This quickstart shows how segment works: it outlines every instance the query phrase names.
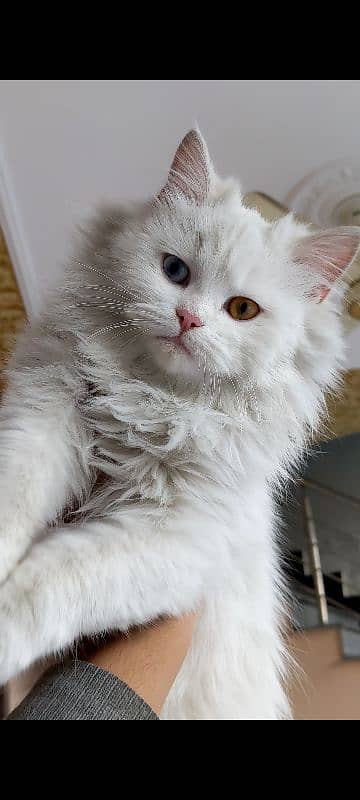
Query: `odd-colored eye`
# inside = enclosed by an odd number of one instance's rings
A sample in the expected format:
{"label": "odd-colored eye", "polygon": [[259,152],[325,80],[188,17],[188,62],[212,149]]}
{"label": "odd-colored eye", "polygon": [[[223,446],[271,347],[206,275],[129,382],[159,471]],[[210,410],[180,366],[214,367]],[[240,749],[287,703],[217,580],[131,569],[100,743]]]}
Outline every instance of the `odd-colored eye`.
{"label": "odd-colored eye", "polygon": [[174,255],[165,255],[163,262],[163,270],[166,276],[174,283],[184,286],[188,285],[190,278],[190,269],[181,259]]}
{"label": "odd-colored eye", "polygon": [[254,301],[250,299],[245,297],[239,296],[240,297],[235,297],[230,300],[227,306],[228,312],[233,319],[241,321],[253,319],[255,317],[260,313],[260,308],[258,304]]}

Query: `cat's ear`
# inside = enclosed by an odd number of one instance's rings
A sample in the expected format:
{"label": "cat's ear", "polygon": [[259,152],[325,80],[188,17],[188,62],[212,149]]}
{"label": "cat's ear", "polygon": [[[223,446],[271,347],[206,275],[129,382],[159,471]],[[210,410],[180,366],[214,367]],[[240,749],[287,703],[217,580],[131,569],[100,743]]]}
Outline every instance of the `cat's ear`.
{"label": "cat's ear", "polygon": [[334,285],[354,259],[360,244],[360,228],[347,226],[322,231],[304,238],[296,245],[293,255],[293,261],[309,268],[314,275],[314,285],[310,295],[314,299],[321,303],[327,296]]}
{"label": "cat's ear", "polygon": [[171,166],[167,182],[158,196],[160,200],[167,199],[181,195],[196,203],[204,202],[208,196],[214,171],[206,144],[198,129],[192,129],[186,135],[178,147]]}

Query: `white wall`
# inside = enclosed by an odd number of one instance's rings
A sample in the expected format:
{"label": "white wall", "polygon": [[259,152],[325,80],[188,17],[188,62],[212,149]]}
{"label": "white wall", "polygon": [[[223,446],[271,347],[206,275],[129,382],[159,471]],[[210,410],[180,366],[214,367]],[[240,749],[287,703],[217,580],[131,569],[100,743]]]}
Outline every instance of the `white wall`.
{"label": "white wall", "polygon": [[[185,131],[197,120],[204,133],[220,173],[238,175],[246,189],[260,189],[282,200],[298,179],[325,161],[358,154],[360,126],[360,81],[213,81],[31,81],[0,81],[0,193],[1,217],[18,271],[26,276],[22,288],[30,308],[38,308],[43,287],[50,277],[54,280],[66,251],[74,219],[99,198],[140,197],[152,193],[160,186],[177,143]],[[355,335],[351,362],[360,367],[360,339]]]}

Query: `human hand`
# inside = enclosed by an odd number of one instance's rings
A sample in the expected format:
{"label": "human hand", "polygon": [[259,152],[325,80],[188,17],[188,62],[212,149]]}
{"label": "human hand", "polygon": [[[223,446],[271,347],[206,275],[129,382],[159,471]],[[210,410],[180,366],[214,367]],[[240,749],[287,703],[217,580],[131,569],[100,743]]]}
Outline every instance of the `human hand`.
{"label": "human hand", "polygon": [[197,620],[197,613],[191,613],[178,618],[168,618],[156,621],[147,627],[133,630],[126,635],[120,634],[108,641],[87,658],[89,662],[113,674],[123,681],[148,703],[155,713],[159,714],[191,644]]}

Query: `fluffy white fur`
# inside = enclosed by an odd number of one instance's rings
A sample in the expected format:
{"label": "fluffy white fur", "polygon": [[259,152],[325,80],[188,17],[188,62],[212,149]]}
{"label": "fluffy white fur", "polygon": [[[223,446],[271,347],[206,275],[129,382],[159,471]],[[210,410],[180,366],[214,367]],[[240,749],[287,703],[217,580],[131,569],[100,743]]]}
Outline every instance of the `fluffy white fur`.
{"label": "fluffy white fur", "polygon": [[[285,608],[277,545],[277,521],[273,496],[289,476],[324,409],[324,392],[335,385],[343,354],[337,286],[340,274],[352,259],[359,243],[359,229],[345,229],[313,236],[290,216],[273,226],[243,205],[237,185],[217,179],[200,133],[191,131],[178,148],[168,182],[154,202],[102,214],[84,235],[77,258],[66,271],[63,290],[56,294],[38,323],[25,330],[9,368],[9,384],[0,418],[0,682],[4,682],[37,659],[72,645],[80,636],[145,623],[163,614],[177,615],[200,606],[201,612],[192,647],[162,713],[166,719],[283,719],[290,715],[285,689],[286,657],[280,634]],[[179,334],[178,307],[195,312],[205,325],[183,334],[191,356],[157,337]],[[192,269],[187,289],[169,282],[162,270],[163,253],[177,254]],[[240,295],[254,299],[263,310],[254,320],[234,321],[225,309],[229,298]]]}

